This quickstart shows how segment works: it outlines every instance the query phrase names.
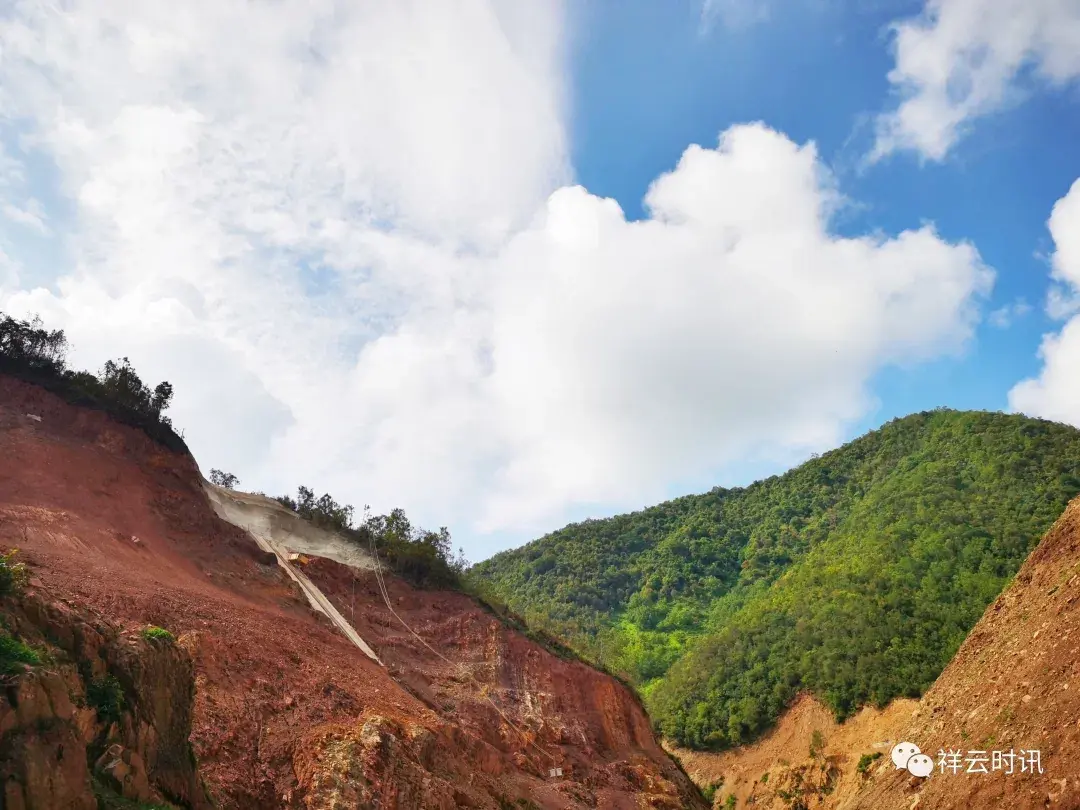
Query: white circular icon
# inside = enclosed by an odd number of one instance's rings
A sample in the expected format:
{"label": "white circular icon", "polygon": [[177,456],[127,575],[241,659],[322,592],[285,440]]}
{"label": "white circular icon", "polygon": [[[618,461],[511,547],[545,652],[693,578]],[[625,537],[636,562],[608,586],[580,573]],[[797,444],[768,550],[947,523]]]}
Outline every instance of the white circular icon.
{"label": "white circular icon", "polygon": [[891,752],[891,757],[894,764],[897,769],[905,769],[909,759],[913,756],[921,753],[919,747],[912,742],[901,742],[894,746]]}
{"label": "white circular icon", "polygon": [[919,753],[911,756],[907,761],[906,768],[913,776],[920,777],[927,777],[933,772],[934,766],[933,758],[925,754]]}

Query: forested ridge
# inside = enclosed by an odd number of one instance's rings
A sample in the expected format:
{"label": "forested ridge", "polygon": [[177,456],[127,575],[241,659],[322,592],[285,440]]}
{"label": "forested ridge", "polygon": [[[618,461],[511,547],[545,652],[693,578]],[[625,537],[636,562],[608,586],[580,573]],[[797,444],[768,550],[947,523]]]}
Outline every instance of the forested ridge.
{"label": "forested ridge", "polygon": [[936,678],[985,608],[1001,590],[1071,497],[1080,492],[1080,430],[1014,414],[938,410],[902,418],[792,470],[746,487],[683,497],[636,513],[574,524],[472,567],[469,576],[475,586],[504,601],[529,622],[561,637],[585,656],[628,678],[642,691],[661,733],[685,747],[721,748],[750,740],[770,725],[798,690],[810,689],[842,718],[865,704],[882,705],[895,696],[917,696]]}

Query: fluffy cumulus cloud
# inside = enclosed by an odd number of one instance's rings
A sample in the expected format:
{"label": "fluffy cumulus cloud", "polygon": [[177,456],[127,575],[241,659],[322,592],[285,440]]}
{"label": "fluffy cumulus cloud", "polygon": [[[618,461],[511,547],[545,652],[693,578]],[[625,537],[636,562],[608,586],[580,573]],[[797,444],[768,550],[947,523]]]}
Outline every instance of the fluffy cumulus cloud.
{"label": "fluffy cumulus cloud", "polygon": [[1047,307],[1049,315],[1066,321],[1060,331],[1045,336],[1039,350],[1043,365],[1038,377],[1020,382],[1010,393],[1010,404],[1015,410],[1080,426],[1080,304],[1080,178],[1066,195],[1055,204],[1048,224],[1055,246],[1052,262],[1052,282]]}
{"label": "fluffy cumulus cloud", "polygon": [[574,508],[615,509],[661,496],[674,484],[710,474],[741,458],[808,452],[833,444],[873,404],[867,381],[880,369],[962,350],[993,277],[970,244],[945,242],[930,226],[892,235],[838,236],[829,225],[845,201],[812,144],[798,144],[761,124],[733,127],[710,147],[693,146],[647,191],[648,218],[629,222],[617,204],[567,183],[561,13],[554,4],[467,0],[437,4],[287,0],[267,5],[228,0],[174,4],[73,1],[63,5],[15,2],[0,17],[0,104],[11,176],[20,180],[0,188],[4,203],[33,214],[64,243],[63,260],[44,283],[26,283],[24,241],[0,227],[0,310],[33,313],[70,332],[78,364],[96,369],[106,357],[126,354],[152,383],[167,377],[178,389],[173,414],[201,463],[234,471],[247,486],[280,492],[302,483],[381,510],[399,505],[474,538],[473,554],[484,555],[483,532],[525,533],[554,525]]}
{"label": "fluffy cumulus cloud", "polygon": [[895,66],[888,78],[902,100],[897,109],[880,118],[875,157],[897,150],[913,150],[934,161],[943,159],[971,121],[1012,103],[1034,82],[1059,86],[1076,80],[1080,73],[1080,3],[1073,0],[928,0],[920,16],[895,23]]}
{"label": "fluffy cumulus cloud", "polygon": [[970,245],[947,245],[929,227],[888,238],[841,239],[828,233],[829,215],[842,201],[812,146],[800,146],[760,124],[728,130],[715,150],[690,146],[672,172],[656,180],[646,197],[650,218],[628,223],[617,205],[574,187],[552,194],[540,224],[512,239],[503,257],[494,298],[494,385],[502,413],[517,421],[511,440],[518,449],[500,471],[493,503],[497,518],[583,497],[605,502],[755,451],[760,444],[819,449],[837,441],[844,423],[866,412],[865,380],[884,363],[914,361],[963,345],[973,321],[972,296],[988,287],[991,277]]}

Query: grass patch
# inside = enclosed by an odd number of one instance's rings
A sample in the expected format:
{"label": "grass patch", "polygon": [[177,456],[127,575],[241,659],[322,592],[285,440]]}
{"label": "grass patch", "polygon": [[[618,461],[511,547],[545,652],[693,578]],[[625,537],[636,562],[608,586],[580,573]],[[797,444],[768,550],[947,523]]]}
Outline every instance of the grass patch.
{"label": "grass patch", "polygon": [[148,626],[141,631],[142,637],[149,641],[159,641],[172,642],[176,639],[171,632],[163,628],[155,626]]}
{"label": "grass patch", "polygon": [[35,666],[41,663],[41,658],[40,654],[20,640],[6,634],[0,634],[0,675],[16,675],[23,671],[25,665]]}
{"label": "grass patch", "polygon": [[882,757],[882,752],[878,751],[871,754],[864,754],[860,757],[855,771],[860,774],[865,774],[873,762],[874,762]]}
{"label": "grass patch", "polygon": [[29,573],[25,564],[14,561],[17,550],[13,549],[5,554],[0,554],[0,597],[20,591],[27,583],[29,578]]}
{"label": "grass patch", "polygon": [[722,787],[724,783],[723,778],[720,778],[701,789],[702,796],[711,804],[714,800],[716,794]]}

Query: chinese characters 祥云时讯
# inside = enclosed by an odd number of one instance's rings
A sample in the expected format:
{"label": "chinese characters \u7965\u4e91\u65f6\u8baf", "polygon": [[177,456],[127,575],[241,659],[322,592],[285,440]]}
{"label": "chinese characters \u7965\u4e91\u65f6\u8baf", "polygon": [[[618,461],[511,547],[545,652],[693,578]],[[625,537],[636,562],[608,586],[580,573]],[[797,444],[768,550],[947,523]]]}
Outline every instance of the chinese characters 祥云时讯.
{"label": "chinese characters \u7965\u4e91\u65f6\u8baf", "polygon": [[1041,751],[1028,749],[1002,751],[970,750],[966,752],[956,749],[945,750],[940,748],[938,755],[938,769],[940,773],[984,773],[1001,772],[1007,775],[1018,773],[1043,773],[1041,761]]}

